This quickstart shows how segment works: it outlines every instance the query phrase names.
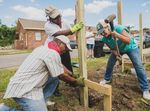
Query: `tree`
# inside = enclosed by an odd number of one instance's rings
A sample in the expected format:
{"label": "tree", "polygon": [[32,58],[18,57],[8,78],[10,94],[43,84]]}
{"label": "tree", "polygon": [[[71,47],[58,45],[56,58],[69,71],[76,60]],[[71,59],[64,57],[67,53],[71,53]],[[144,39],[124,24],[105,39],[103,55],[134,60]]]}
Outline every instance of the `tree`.
{"label": "tree", "polygon": [[5,25],[0,25],[0,46],[5,46],[10,45],[14,43],[15,37],[16,27],[9,27]]}

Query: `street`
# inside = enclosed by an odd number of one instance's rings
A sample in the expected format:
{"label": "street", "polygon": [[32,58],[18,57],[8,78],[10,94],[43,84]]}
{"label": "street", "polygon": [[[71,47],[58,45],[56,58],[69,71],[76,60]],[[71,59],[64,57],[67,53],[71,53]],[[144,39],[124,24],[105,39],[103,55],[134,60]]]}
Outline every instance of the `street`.
{"label": "street", "polygon": [[[14,67],[18,67],[24,60],[29,54],[16,54],[14,55],[8,55],[0,56],[0,68],[5,68]],[[73,59],[74,58],[78,56],[77,49],[73,49],[72,53],[71,51],[70,54]]]}
{"label": "street", "polygon": [[[5,68],[14,67],[18,67],[24,60],[29,54],[16,54],[14,55],[8,55],[0,56],[0,68]],[[71,58],[75,58],[78,57],[78,50],[77,49],[73,49],[73,50],[74,51],[70,52]],[[143,53],[146,54],[150,53],[150,48],[145,48],[147,49],[143,49]]]}

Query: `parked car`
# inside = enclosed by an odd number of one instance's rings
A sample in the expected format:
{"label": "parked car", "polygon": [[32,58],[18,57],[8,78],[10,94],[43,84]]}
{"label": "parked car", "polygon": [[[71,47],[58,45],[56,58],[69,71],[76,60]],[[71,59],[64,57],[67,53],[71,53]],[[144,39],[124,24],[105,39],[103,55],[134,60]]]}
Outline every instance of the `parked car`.
{"label": "parked car", "polygon": [[78,46],[77,42],[75,41],[70,41],[70,45],[72,49],[76,49]]}
{"label": "parked car", "polygon": [[[150,47],[150,35],[146,34],[144,34],[143,37],[143,48],[145,48]],[[140,42],[140,37],[139,36],[135,36],[134,39],[135,39],[138,46],[139,46]]]}

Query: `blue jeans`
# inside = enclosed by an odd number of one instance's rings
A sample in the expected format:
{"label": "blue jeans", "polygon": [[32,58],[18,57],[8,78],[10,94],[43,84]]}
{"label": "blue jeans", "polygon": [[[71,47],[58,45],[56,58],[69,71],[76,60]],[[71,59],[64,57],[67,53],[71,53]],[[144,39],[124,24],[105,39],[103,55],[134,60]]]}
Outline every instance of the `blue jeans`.
{"label": "blue jeans", "polygon": [[[130,51],[129,51],[126,53],[124,54],[127,54],[132,62],[132,63],[134,67],[135,68],[139,83],[141,90],[144,91],[149,90],[149,84],[148,86],[147,76],[143,66],[142,63],[139,52],[138,48],[134,49]],[[116,56],[113,54],[111,54],[108,61],[106,71],[104,77],[105,80],[110,80],[111,78],[112,73],[113,69],[114,66],[117,60],[116,61]]]}
{"label": "blue jeans", "polygon": [[52,78],[53,77],[49,77],[49,79],[47,81],[43,90],[44,96],[43,98],[39,100],[35,100],[24,98],[13,98],[18,104],[22,106],[22,108],[24,109],[20,110],[13,109],[7,106],[5,106],[1,109],[0,107],[0,111],[48,111],[46,104],[47,99],[48,101],[48,97],[50,97],[54,92],[59,82],[59,81],[58,77]]}

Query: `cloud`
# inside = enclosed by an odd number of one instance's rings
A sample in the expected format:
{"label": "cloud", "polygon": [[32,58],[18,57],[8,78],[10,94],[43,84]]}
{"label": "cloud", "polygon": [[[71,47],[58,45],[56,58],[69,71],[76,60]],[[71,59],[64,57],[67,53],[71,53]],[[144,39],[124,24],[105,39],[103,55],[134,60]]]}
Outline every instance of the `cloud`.
{"label": "cloud", "polygon": [[148,2],[144,2],[143,4],[140,5],[144,7],[149,4],[150,4],[150,1],[146,1]]}
{"label": "cloud", "polygon": [[75,10],[74,10],[70,8],[62,10],[61,9],[62,15],[66,17],[67,16],[75,16]]}
{"label": "cloud", "polygon": [[103,1],[95,0],[91,3],[87,4],[85,4],[85,11],[89,13],[98,13],[105,9],[106,8],[110,7],[111,6],[115,6],[116,4],[117,3],[113,3],[113,2],[109,0],[110,1],[107,0]]}
{"label": "cloud", "polygon": [[31,2],[35,2],[37,0],[30,0]]}
{"label": "cloud", "polygon": [[4,2],[2,1],[4,0],[0,0],[0,3]]}
{"label": "cloud", "polygon": [[8,15],[4,17],[5,19],[10,20],[14,17],[10,16],[8,16]]}
{"label": "cloud", "polygon": [[144,11],[147,13],[149,13],[150,11],[148,9]]}
{"label": "cloud", "polygon": [[[117,3],[113,3],[113,2],[109,0],[108,2],[108,0],[102,1],[97,0],[93,0],[93,2],[88,4],[86,4],[84,5],[85,9],[86,12],[89,13],[98,13],[104,9],[110,7],[111,6],[115,6],[116,4]],[[61,10],[63,16],[73,16],[74,18],[75,14],[75,10],[71,8],[69,8]]]}
{"label": "cloud", "polygon": [[25,18],[37,20],[45,20],[45,15],[44,10],[29,6],[28,7],[26,6],[21,5],[17,5],[13,7],[14,10],[18,12],[22,13],[24,19]]}

